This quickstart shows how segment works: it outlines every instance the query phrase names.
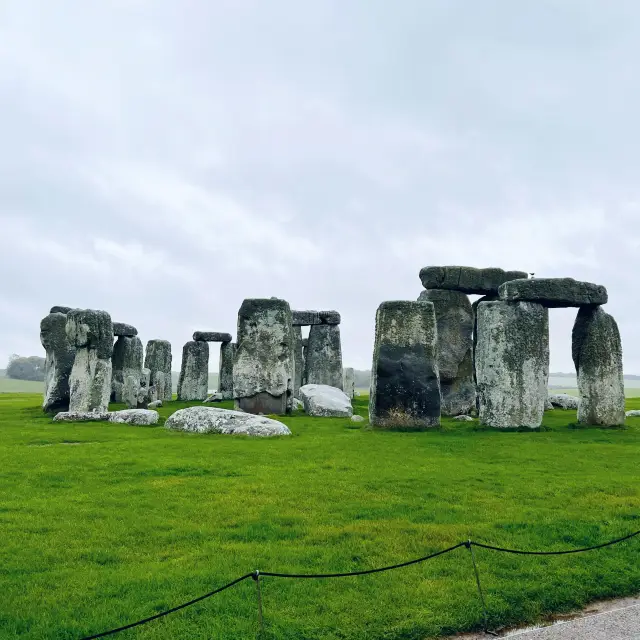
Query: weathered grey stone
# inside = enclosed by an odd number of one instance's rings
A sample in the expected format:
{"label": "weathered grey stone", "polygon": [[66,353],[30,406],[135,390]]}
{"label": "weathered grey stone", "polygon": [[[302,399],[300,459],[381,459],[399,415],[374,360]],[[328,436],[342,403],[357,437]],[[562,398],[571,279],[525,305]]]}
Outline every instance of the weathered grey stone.
{"label": "weathered grey stone", "polygon": [[222,332],[216,332],[196,331],[193,335],[193,341],[216,342],[220,342],[224,343],[231,342],[232,338],[231,334]]}
{"label": "weathered grey stone", "polygon": [[372,426],[380,427],[423,428],[440,425],[440,386],[437,359],[437,329],[434,306],[432,302],[388,301],[381,304],[377,311],[369,409],[369,420]]}
{"label": "weathered grey stone", "polygon": [[107,412],[111,393],[112,371],[112,356],[114,341],[112,320],[107,312],[98,310],[74,309],[67,313],[66,332],[68,340],[77,348],[69,380],[70,390],[70,399],[69,408],[70,412]]}
{"label": "weathered grey stone", "polygon": [[545,412],[551,410],[555,409],[554,408],[553,404],[550,401],[548,397],[545,401],[545,405],[544,410]]}
{"label": "weathered grey stone", "polygon": [[138,332],[137,328],[129,324],[117,322],[113,322],[113,328],[114,336],[119,337],[133,337],[137,336]]}
{"label": "weathered grey stone", "polygon": [[627,417],[640,417],[640,410],[630,410],[625,413],[626,418]]}
{"label": "weathered grey stone", "polygon": [[156,400],[154,401],[149,403],[146,408],[152,410],[159,408],[163,406],[163,404],[161,400]]}
{"label": "weathered grey stone", "polygon": [[305,384],[320,384],[342,389],[343,382],[342,375],[342,357],[340,333],[340,325],[330,324],[314,325],[310,328],[305,363]]}
{"label": "weathered grey stone", "polygon": [[78,411],[69,411],[67,412],[59,412],[53,419],[54,422],[76,422],[93,421],[91,422],[100,421],[108,421],[110,412],[106,411],[97,412],[93,411],[86,412]]}
{"label": "weathered grey stone", "polygon": [[525,427],[536,428],[541,425],[546,400],[549,365],[549,345],[548,310],[540,304],[526,302],[512,303],[494,301],[480,303],[477,312],[478,339],[476,353],[476,371],[479,402],[479,416],[482,424],[498,428]]}
{"label": "weathered grey stone", "polygon": [[469,422],[473,421],[474,418],[469,415],[456,415],[453,419],[457,421],[462,421]]}
{"label": "weathered grey stone", "polygon": [[355,414],[356,415],[352,415],[351,420],[353,422],[359,423],[360,422],[364,422],[365,418],[362,416]]}
{"label": "weathered grey stone", "polygon": [[209,346],[208,342],[204,341],[189,341],[183,346],[182,361],[177,390],[177,398],[181,401],[205,400],[208,392],[208,380]]}
{"label": "weathered grey stone", "polygon": [[292,313],[292,324],[295,326],[309,326],[317,324],[321,324],[320,316],[318,311],[312,310],[305,310],[301,311],[293,310]]}
{"label": "weathered grey stone", "polygon": [[552,408],[560,408],[564,410],[577,410],[579,407],[579,398],[566,394],[550,394],[547,399],[550,404]]}
{"label": "weathered grey stone", "polygon": [[355,396],[355,373],[353,368],[343,368],[343,390],[347,396],[352,400]]}
{"label": "weathered grey stone", "polygon": [[236,407],[251,414],[263,413],[284,414],[291,410],[293,386],[293,338],[291,310],[287,301],[276,299],[245,299],[241,306],[238,315],[237,345],[233,371],[233,391]]}
{"label": "weathered grey stone", "polygon": [[221,402],[225,399],[221,393],[219,392],[215,392],[207,396],[207,398],[203,401],[206,403],[217,402]]}
{"label": "weathered grey stone", "polygon": [[533,279],[519,279],[508,282],[500,286],[499,295],[501,300],[514,302],[521,301],[535,302],[551,308],[566,307],[576,307],[607,304],[608,296],[606,287],[587,282],[577,281],[571,278],[535,278]]}
{"label": "weathered grey stone", "polygon": [[233,371],[236,348],[236,344],[232,342],[222,342],[220,346],[219,367],[218,390],[221,395],[223,400],[229,400],[233,399]]}
{"label": "weathered grey stone", "polygon": [[43,411],[65,410],[69,408],[70,393],[69,380],[75,357],[75,347],[69,342],[66,332],[66,315],[54,312],[42,319],[40,326],[40,336],[41,342],[46,352],[45,365]]}
{"label": "weathered grey stone", "polygon": [[294,410],[300,411],[304,410],[304,404],[300,399],[296,398],[293,399],[292,408]]}
{"label": "weathered grey stone", "polygon": [[577,378],[580,401],[578,412],[578,422],[588,425],[609,426],[623,425],[624,421],[625,405],[622,352],[620,333],[615,319],[600,307],[582,307],[578,312],[572,334],[572,354],[577,373]]}
{"label": "weathered grey stone", "polygon": [[302,373],[301,386],[307,384],[306,369],[307,358],[308,352],[308,338],[304,338],[302,341]]}
{"label": "weathered grey stone", "polygon": [[198,433],[216,433],[265,437],[291,434],[289,428],[277,421],[261,416],[251,415],[244,412],[227,410],[219,408],[198,406],[179,410],[170,416],[165,423],[166,428]]}
{"label": "weathered grey stone", "polygon": [[303,357],[302,334],[301,327],[297,325],[293,325],[293,360],[294,372],[293,391],[294,397],[298,397],[299,388],[303,385]]}
{"label": "weathered grey stone", "polygon": [[126,409],[128,410],[123,410],[111,412],[108,415],[108,420],[113,423],[130,424],[140,426],[145,426],[156,425],[159,420],[159,415],[157,411],[148,409]]}
{"label": "weathered grey stone", "polygon": [[339,325],[341,321],[341,317],[338,311],[332,310],[319,311],[319,317],[322,324],[335,325]]}
{"label": "weathered grey stone", "polygon": [[137,408],[137,398],[141,380],[143,359],[143,346],[141,341],[138,337],[121,336],[117,338],[113,348],[112,363],[112,399],[116,402],[125,402],[130,409]]}
{"label": "weathered grey stone", "polygon": [[164,340],[154,339],[147,342],[145,357],[144,367],[150,371],[149,387],[155,387],[155,398],[150,393],[147,401],[153,401],[157,399],[162,400],[163,402],[172,400],[172,388],[171,367],[172,361],[171,346],[170,342]]}
{"label": "weathered grey stone", "polygon": [[70,311],[71,311],[72,307],[62,306],[53,306],[50,310],[49,314],[56,313],[61,313],[65,315]]}
{"label": "weathered grey stone", "polygon": [[440,378],[441,398],[441,415],[453,416],[468,413],[476,403],[476,392],[473,368],[473,327],[474,321],[472,307],[467,295],[458,291],[432,289],[421,292],[418,301],[432,301],[435,310],[438,336],[438,366]]}
{"label": "weathered grey stone", "polygon": [[300,399],[302,400],[305,412],[310,416],[325,417],[352,417],[353,411],[350,400],[344,392],[340,389],[325,385],[315,384],[309,384],[300,387]]}
{"label": "weathered grey stone", "polygon": [[499,268],[486,268],[482,269],[460,266],[431,266],[420,269],[420,279],[425,289],[443,289],[459,291],[468,294],[491,295],[497,295],[500,285],[511,280],[527,278],[528,274],[522,271],[505,271]]}

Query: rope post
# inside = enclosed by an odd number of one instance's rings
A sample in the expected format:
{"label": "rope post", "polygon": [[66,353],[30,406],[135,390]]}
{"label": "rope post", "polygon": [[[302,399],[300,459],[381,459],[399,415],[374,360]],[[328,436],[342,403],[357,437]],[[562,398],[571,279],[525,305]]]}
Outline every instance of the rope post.
{"label": "rope post", "polygon": [[498,634],[489,630],[488,616],[488,612],[486,603],[475,558],[472,542],[470,538],[465,544],[466,548],[469,549],[472,561],[479,596],[482,604],[484,624],[484,632],[490,635],[497,636]]}
{"label": "rope post", "polygon": [[264,634],[263,611],[262,606],[262,602],[260,580],[260,574],[259,570],[255,570],[250,577],[255,581],[256,585],[257,604],[258,610],[258,639],[262,638]]}

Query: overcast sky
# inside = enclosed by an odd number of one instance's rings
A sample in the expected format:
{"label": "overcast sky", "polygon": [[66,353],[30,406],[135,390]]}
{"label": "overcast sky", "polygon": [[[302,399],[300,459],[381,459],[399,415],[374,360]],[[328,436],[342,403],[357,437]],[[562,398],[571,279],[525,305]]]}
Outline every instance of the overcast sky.
{"label": "overcast sky", "polygon": [[[639,312],[640,242],[640,2],[594,0],[518,2],[511,0],[317,0],[102,0],[0,0],[0,367],[11,353],[43,355],[38,324],[52,304],[107,309],[114,319],[136,325],[142,339],[165,338],[174,344],[174,369],[179,368],[181,348],[195,329],[236,332],[237,311],[244,297],[283,297],[294,307],[341,311],[344,366],[370,368],[375,310],[383,299],[416,299],[422,289],[417,272],[425,265],[456,264],[522,269],[540,276],[568,276],[605,284],[622,333],[626,372],[640,374]],[[551,311],[551,370],[572,371],[570,333],[576,310]]]}

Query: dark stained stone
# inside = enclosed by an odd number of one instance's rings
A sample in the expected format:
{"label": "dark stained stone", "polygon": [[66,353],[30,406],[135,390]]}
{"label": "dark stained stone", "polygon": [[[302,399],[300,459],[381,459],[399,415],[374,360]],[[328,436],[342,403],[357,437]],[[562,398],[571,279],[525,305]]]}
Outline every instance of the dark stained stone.
{"label": "dark stained stone", "polygon": [[69,341],[66,331],[66,315],[55,311],[41,320],[40,333],[41,342],[46,351],[45,367],[43,411],[67,410],[69,406],[70,393],[69,380],[75,357],[75,348]]}
{"label": "dark stained stone", "polygon": [[113,322],[113,332],[116,337],[132,337],[137,336],[138,330],[133,326],[129,324],[117,322]]}
{"label": "dark stained stone", "polygon": [[292,311],[292,324],[295,326],[309,326],[318,324],[322,324],[321,323],[320,315],[318,311],[310,310],[304,310],[300,311]]}
{"label": "dark stained stone", "polygon": [[66,315],[72,308],[73,307],[61,306],[53,306],[50,311],[50,313],[61,313]]}
{"label": "dark stained stone", "polygon": [[607,290],[604,286],[582,281],[577,281],[571,278],[535,278],[514,280],[503,284],[499,290],[500,299],[504,301],[516,302],[521,301],[535,302],[549,308],[590,306],[606,304],[608,300]]}
{"label": "dark stained stone", "polygon": [[196,331],[193,335],[193,340],[201,342],[221,342],[223,343],[232,341],[232,337],[231,334],[223,332],[214,332]]}
{"label": "dark stained stone", "polygon": [[528,276],[527,272],[517,271],[505,271],[499,268],[488,268],[480,269],[471,267],[455,266],[430,266],[420,269],[420,279],[425,289],[444,289],[458,291],[469,294],[490,295],[496,295],[500,286],[507,281],[524,278]]}
{"label": "dark stained stone", "polygon": [[335,325],[339,325],[341,321],[341,317],[338,311],[332,310],[327,311],[320,311],[319,314],[320,320],[322,324]]}

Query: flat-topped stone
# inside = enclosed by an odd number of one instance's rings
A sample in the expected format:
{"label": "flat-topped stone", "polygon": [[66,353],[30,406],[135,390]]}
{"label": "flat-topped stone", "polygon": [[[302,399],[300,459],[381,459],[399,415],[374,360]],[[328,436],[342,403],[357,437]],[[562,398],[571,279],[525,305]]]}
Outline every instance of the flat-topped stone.
{"label": "flat-topped stone", "polygon": [[604,286],[582,281],[578,281],[571,278],[537,278],[533,279],[517,279],[507,282],[500,286],[499,291],[500,300],[514,302],[524,301],[535,302],[549,308],[568,307],[580,307],[606,304],[608,300],[607,290]]}
{"label": "flat-topped stone", "polygon": [[233,341],[231,334],[223,332],[216,332],[196,331],[193,335],[193,340],[200,342],[220,342],[224,343]]}
{"label": "flat-topped stone", "polygon": [[53,306],[50,310],[49,314],[50,313],[61,313],[66,315],[69,311],[71,311],[72,307],[62,306]]}
{"label": "flat-topped stone", "polygon": [[299,311],[293,310],[292,313],[292,326],[309,326],[319,324],[321,324],[320,316],[318,311],[312,310],[303,310]]}
{"label": "flat-topped stone", "polygon": [[53,419],[54,422],[65,422],[108,421],[110,415],[108,411],[100,411],[96,412],[90,411],[87,412],[83,411],[65,411],[57,414]]}
{"label": "flat-topped stone", "polygon": [[500,286],[506,282],[518,279],[527,279],[528,273],[520,271],[505,271],[499,268],[479,268],[459,266],[427,266],[420,269],[420,279],[425,289],[441,289],[458,291],[468,294],[490,295],[497,294]]}
{"label": "flat-topped stone", "polygon": [[113,330],[114,336],[119,337],[133,337],[137,336],[138,332],[137,328],[129,324],[125,323],[117,322],[113,322]]}
{"label": "flat-topped stone", "polygon": [[159,420],[159,414],[157,411],[149,409],[126,409],[128,410],[123,410],[111,412],[108,415],[108,421],[114,423],[127,424],[141,426],[147,426],[156,425]]}
{"label": "flat-topped stone", "polygon": [[340,313],[334,310],[327,310],[323,311],[319,311],[319,315],[321,323],[331,325],[337,325],[341,323],[341,318]]}

